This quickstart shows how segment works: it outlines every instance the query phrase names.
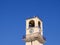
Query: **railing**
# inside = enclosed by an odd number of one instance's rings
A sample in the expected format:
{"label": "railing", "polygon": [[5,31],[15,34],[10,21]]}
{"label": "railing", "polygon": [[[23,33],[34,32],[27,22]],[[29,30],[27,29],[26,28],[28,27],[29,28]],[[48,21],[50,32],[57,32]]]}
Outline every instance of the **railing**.
{"label": "railing", "polygon": [[37,40],[42,43],[45,43],[43,42],[47,39],[38,32],[37,33],[31,34],[24,36],[23,37],[24,40],[28,42],[28,41],[32,41]]}

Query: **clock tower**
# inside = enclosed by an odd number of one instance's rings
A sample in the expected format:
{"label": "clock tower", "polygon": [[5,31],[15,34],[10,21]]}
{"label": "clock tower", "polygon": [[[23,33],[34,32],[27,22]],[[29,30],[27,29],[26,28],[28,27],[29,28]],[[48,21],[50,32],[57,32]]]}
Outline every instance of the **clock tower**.
{"label": "clock tower", "polygon": [[35,17],[30,18],[26,19],[26,36],[24,36],[23,40],[26,41],[26,45],[43,45],[45,41],[45,38],[43,36],[43,24],[42,20],[35,16]]}

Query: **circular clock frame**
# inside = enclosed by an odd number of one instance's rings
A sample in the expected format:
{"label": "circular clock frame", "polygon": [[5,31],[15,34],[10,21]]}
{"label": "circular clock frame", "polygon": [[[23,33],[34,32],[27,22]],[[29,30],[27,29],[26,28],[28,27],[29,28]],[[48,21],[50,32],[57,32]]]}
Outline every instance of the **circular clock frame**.
{"label": "circular clock frame", "polygon": [[31,34],[35,31],[32,29],[29,30],[30,34]]}

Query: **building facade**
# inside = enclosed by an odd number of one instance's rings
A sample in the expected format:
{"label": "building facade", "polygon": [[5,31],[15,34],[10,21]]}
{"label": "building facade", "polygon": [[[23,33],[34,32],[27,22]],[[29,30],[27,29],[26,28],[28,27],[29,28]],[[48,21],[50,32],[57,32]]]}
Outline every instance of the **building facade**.
{"label": "building facade", "polygon": [[34,17],[27,19],[26,20],[26,37],[25,35],[23,39],[26,43],[26,45],[43,45],[45,41],[45,39],[43,35],[43,24],[42,20],[35,16],[36,17]]}

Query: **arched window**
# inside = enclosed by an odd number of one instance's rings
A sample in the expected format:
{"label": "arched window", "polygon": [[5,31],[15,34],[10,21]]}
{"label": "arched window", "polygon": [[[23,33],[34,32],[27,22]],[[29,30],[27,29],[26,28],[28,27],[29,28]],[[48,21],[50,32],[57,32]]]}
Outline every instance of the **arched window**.
{"label": "arched window", "polygon": [[33,21],[32,19],[29,23],[29,27],[34,27],[35,25],[34,19]]}
{"label": "arched window", "polygon": [[40,27],[40,21],[38,21],[38,27]]}

